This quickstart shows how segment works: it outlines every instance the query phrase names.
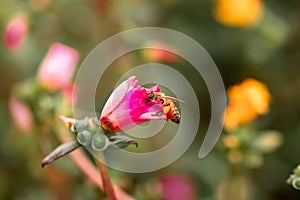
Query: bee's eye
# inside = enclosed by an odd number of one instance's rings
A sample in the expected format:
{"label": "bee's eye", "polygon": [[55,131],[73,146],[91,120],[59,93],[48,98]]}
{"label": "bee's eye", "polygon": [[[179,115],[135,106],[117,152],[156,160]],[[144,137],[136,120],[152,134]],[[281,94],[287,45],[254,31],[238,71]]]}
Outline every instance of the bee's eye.
{"label": "bee's eye", "polygon": [[154,94],[152,93],[149,94],[149,99],[153,99],[154,98]]}

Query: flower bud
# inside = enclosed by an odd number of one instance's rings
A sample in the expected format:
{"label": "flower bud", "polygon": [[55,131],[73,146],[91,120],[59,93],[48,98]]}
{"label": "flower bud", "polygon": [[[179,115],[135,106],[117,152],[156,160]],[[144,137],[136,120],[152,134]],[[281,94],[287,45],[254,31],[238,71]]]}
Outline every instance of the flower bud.
{"label": "flower bud", "polygon": [[118,132],[125,131],[138,125],[151,120],[168,120],[167,116],[163,113],[159,115],[156,113],[161,113],[163,109],[163,104],[159,101],[148,101],[148,95],[147,91],[159,90],[158,86],[147,89],[139,85],[136,77],[131,77],[125,81],[118,86],[113,92],[107,101],[102,111],[100,118],[100,124],[105,131],[112,132]]}
{"label": "flower bud", "polygon": [[23,44],[26,38],[28,31],[28,22],[27,18],[24,14],[20,14],[12,17],[8,22],[5,28],[3,38],[4,45],[7,49],[11,51],[15,51],[19,49]]}
{"label": "flower bud", "polygon": [[300,177],[297,177],[292,180],[292,185],[295,189],[300,190]]}
{"label": "flower bud", "polygon": [[19,100],[13,97],[11,97],[9,101],[9,106],[12,118],[15,124],[21,131],[26,132],[30,132],[33,128],[33,118],[32,113],[28,106]]}
{"label": "flower bud", "polygon": [[62,44],[58,43],[53,43],[50,47],[45,57],[40,65],[38,72],[38,80],[42,87],[53,91],[60,90],[66,88],[71,84],[71,80],[74,70],[79,58],[78,52],[74,49]]}
{"label": "flower bud", "polygon": [[88,130],[84,130],[79,132],[78,132],[77,136],[77,140],[80,144],[85,145],[89,144],[91,143],[93,134],[89,131]]}
{"label": "flower bud", "polygon": [[92,148],[97,151],[101,151],[105,150],[108,146],[110,142],[109,141],[107,137],[105,135],[101,134],[98,134],[94,135],[94,136],[92,140]]}

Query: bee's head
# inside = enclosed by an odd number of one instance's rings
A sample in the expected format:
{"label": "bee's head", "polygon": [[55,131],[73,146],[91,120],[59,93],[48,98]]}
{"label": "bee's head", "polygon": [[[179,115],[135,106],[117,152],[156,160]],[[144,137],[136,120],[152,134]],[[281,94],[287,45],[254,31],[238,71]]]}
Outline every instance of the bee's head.
{"label": "bee's head", "polygon": [[150,100],[149,101],[154,99],[155,96],[153,92],[148,92],[148,99],[146,100]]}

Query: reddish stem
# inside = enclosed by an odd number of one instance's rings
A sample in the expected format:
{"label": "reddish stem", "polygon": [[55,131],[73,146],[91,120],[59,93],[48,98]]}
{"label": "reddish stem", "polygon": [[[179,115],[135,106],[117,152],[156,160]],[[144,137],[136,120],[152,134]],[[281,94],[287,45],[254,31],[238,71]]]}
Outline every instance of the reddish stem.
{"label": "reddish stem", "polygon": [[104,194],[105,192],[109,200],[117,200],[115,196],[114,190],[112,185],[108,171],[106,165],[101,162],[97,160],[96,161],[97,165],[100,172],[101,177],[100,175],[101,181],[102,179]]}
{"label": "reddish stem", "polygon": [[[98,178],[99,174],[94,166],[81,149],[77,149],[69,154],[74,162],[86,177],[89,181],[98,187],[103,191],[104,191],[104,185],[102,181],[102,177],[101,179]],[[122,190],[121,188],[116,185],[113,185],[114,190],[116,198],[119,200],[134,200],[134,198],[129,195]],[[58,131],[58,136],[61,142],[67,142],[73,139],[71,135],[69,133],[62,131]]]}

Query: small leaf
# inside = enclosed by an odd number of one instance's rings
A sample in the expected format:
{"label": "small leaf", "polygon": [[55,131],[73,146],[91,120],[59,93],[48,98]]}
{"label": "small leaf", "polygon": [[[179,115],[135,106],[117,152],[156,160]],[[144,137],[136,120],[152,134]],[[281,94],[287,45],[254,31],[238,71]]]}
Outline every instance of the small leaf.
{"label": "small leaf", "polygon": [[41,163],[42,168],[43,167],[48,164],[49,164],[58,159],[64,156],[73,151],[81,146],[81,144],[76,141],[71,141],[60,145],[43,159]]}
{"label": "small leaf", "polygon": [[131,144],[136,145],[134,146],[138,147],[138,143],[132,139],[126,136],[122,135],[114,135],[110,137],[109,138],[112,144],[120,148],[124,148],[130,145]]}
{"label": "small leaf", "polygon": [[293,171],[294,174],[298,176],[300,176],[300,165],[298,165]]}

